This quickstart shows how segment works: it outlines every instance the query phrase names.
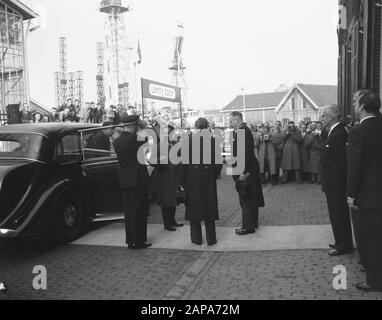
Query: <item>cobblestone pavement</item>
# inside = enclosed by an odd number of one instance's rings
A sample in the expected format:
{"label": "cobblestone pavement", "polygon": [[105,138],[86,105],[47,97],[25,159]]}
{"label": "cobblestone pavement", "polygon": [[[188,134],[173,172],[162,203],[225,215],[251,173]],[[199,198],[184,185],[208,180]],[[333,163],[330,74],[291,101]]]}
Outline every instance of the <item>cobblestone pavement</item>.
{"label": "cobblestone pavement", "polygon": [[[35,250],[2,250],[0,263],[1,281],[5,281],[9,289],[8,296],[0,296],[0,299],[79,299],[90,300],[94,299],[159,300],[167,299],[172,300],[236,300],[289,299],[295,300],[308,299],[342,300],[351,299],[382,299],[382,294],[378,293],[363,294],[355,289],[355,284],[363,280],[364,276],[359,270],[356,255],[329,259],[325,250],[294,250],[290,251],[223,253],[164,250],[130,251],[124,248],[73,246],[68,245],[60,248]],[[37,291],[32,288],[33,275],[32,270],[35,265],[44,265],[47,269],[48,288],[44,291]],[[348,290],[338,291],[333,289],[332,282],[334,278],[333,268],[338,265],[344,265],[347,269]]]}
{"label": "cobblestone pavement", "polygon": [[[9,290],[7,295],[0,296],[0,300],[5,299],[121,299],[164,300],[210,299],[214,300],[237,299],[249,300],[268,299],[382,299],[382,294],[377,293],[366,294],[355,290],[355,284],[364,280],[365,275],[359,271],[357,254],[343,257],[330,258],[327,254],[327,250],[286,250],[243,252],[212,252],[159,249],[132,251],[119,247],[68,245],[57,248],[23,243],[16,245],[0,245],[0,280],[7,283]],[[263,226],[321,225],[329,224],[325,200],[318,185],[302,185],[292,184],[264,188],[267,206],[261,213],[261,222]],[[219,203],[221,212],[220,227],[234,227],[240,225],[240,212],[237,199],[231,178],[226,177],[219,181]],[[37,291],[32,288],[33,277],[32,270],[37,264],[47,267],[48,289],[44,291]],[[333,289],[332,282],[334,278],[333,268],[339,264],[347,268],[347,290],[337,291]],[[162,224],[160,213],[157,207],[151,211],[150,224]],[[178,219],[183,222],[184,212],[179,209]]]}
{"label": "cobblestone pavement", "polygon": [[[302,225],[326,225],[331,223],[328,215],[325,197],[321,190],[321,186],[313,184],[308,184],[300,185],[293,182],[289,184],[273,186],[269,185],[264,186],[264,192],[266,207],[260,210],[260,224],[263,226],[279,226]],[[220,227],[238,227],[241,223],[241,217],[238,198],[232,177],[227,176],[223,176],[222,180],[218,180],[218,189],[219,211],[220,219],[216,224]],[[154,205],[151,210],[151,215],[149,221],[150,224],[162,224],[161,212],[159,207]],[[182,206],[177,209],[177,219],[183,222],[185,215],[185,208]]]}

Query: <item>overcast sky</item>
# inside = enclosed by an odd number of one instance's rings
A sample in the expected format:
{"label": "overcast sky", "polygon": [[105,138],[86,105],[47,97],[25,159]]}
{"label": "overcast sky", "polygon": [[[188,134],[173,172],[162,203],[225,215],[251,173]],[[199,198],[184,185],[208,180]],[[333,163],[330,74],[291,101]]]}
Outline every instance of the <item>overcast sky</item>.
{"label": "overcast sky", "polygon": [[[252,93],[273,91],[282,83],[290,85],[296,82],[314,84],[337,84],[337,62],[338,50],[336,28],[338,5],[338,0],[152,0],[132,0],[127,2],[135,9],[126,15],[126,25],[133,36],[140,38],[143,56],[142,69],[143,77],[162,82],[171,83],[171,75],[168,69],[172,59],[177,20],[182,21],[185,29],[184,62],[187,68],[186,74],[189,90],[189,106],[195,108],[223,108],[244,88],[247,93]],[[23,0],[26,4],[42,13],[43,28],[29,34],[28,51],[30,71],[31,96],[48,106],[53,106],[55,101],[53,73],[59,70],[58,37],[64,36],[68,39],[68,71],[83,70],[85,79],[85,100],[96,100],[96,42],[104,40],[104,17],[97,9],[99,0]]]}

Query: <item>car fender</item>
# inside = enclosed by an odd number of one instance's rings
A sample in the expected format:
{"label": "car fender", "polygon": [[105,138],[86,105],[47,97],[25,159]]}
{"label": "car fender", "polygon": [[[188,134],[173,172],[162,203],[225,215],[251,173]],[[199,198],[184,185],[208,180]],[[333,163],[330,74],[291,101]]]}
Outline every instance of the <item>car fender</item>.
{"label": "car fender", "polygon": [[42,219],[50,224],[54,218],[54,213],[53,211],[54,205],[63,194],[69,191],[74,190],[82,193],[81,187],[78,181],[74,179],[67,178],[56,182],[39,195],[40,196],[31,209],[27,217],[20,227],[17,228],[16,235],[25,232],[29,227],[33,228],[32,223],[33,220],[38,220],[34,223],[39,223]]}

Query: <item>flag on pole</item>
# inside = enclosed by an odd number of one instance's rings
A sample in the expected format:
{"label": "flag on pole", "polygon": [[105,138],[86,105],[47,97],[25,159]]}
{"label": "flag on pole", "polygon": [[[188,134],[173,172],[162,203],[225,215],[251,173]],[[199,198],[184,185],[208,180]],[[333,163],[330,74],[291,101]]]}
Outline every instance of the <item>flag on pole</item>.
{"label": "flag on pole", "polygon": [[138,58],[137,61],[138,64],[141,64],[142,60],[142,52],[140,44],[140,40],[138,39],[137,55]]}
{"label": "flag on pole", "polygon": [[184,29],[184,26],[182,22],[181,21],[177,21],[177,24],[178,28]]}

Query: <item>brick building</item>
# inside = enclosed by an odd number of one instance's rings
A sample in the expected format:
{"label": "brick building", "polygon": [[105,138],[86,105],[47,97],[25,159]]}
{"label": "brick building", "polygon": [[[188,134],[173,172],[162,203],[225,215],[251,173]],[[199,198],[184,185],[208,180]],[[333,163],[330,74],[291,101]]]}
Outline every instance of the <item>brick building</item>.
{"label": "brick building", "polygon": [[338,84],[339,90],[339,105],[344,108],[345,115],[355,116],[352,113],[352,99],[354,94],[358,89],[369,88],[374,90],[382,96],[381,67],[381,39],[382,33],[381,16],[382,4],[381,0],[339,0],[340,18],[338,30],[339,48],[339,58],[338,62],[339,74]]}

